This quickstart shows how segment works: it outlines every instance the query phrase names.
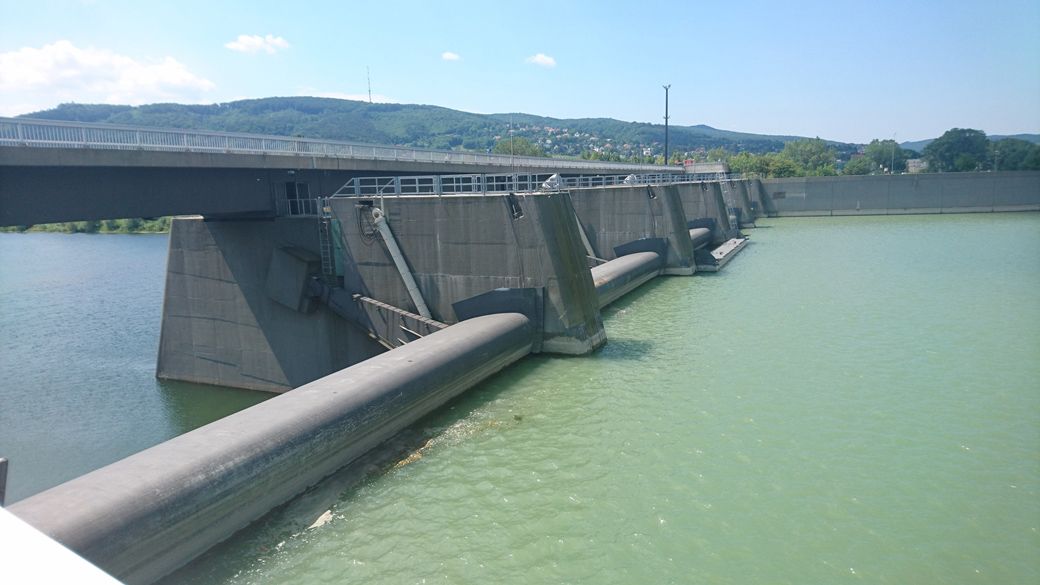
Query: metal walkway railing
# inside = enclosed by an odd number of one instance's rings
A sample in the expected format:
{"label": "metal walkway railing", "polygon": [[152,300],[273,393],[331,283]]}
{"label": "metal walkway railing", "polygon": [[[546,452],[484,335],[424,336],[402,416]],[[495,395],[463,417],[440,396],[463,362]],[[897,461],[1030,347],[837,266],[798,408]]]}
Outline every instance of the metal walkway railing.
{"label": "metal walkway railing", "polygon": [[635,172],[661,172],[680,168],[643,164],[610,163],[566,159],[488,154],[401,147],[278,136],[144,127],[14,118],[0,118],[0,146],[42,147],[230,153],[235,154],[265,154],[413,162],[486,165],[550,169],[627,170]]}
{"label": "metal walkway railing", "polygon": [[332,197],[434,195],[476,195],[494,193],[557,191],[561,189],[632,185],[659,185],[695,182],[718,179],[706,179],[697,175],[660,173],[619,175],[585,175],[573,177],[561,177],[551,174],[483,174],[361,177],[353,178],[334,193]]}

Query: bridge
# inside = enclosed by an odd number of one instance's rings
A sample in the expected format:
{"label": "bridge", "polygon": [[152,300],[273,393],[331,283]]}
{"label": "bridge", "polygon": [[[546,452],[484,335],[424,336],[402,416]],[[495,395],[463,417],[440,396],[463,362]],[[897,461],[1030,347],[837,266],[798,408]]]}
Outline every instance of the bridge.
{"label": "bridge", "polygon": [[676,167],[448,151],[317,140],[303,138],[11,118],[0,118],[0,225],[25,225],[71,221],[195,214],[211,217],[274,217],[280,201],[300,190],[308,197],[328,196],[353,177],[377,175],[439,174],[613,174],[682,172]]}

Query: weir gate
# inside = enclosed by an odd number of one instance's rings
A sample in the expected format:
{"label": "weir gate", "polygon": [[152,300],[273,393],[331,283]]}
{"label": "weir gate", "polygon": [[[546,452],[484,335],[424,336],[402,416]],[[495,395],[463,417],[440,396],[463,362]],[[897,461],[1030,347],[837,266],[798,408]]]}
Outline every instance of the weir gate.
{"label": "weir gate", "polygon": [[[660,274],[685,275],[721,269],[748,243],[741,231],[765,215],[785,215],[798,200],[803,212],[994,211],[1012,200],[1019,210],[1040,209],[1040,173],[992,173],[914,178],[915,185],[894,187],[904,177],[868,177],[854,184],[860,206],[852,208],[837,181],[696,180],[657,168],[650,172],[568,173],[545,167],[506,173],[381,174],[367,170],[330,186],[331,174],[320,174],[320,181],[303,180],[305,169],[277,169],[278,181],[213,166],[217,184],[244,195],[233,211],[211,186],[190,182],[203,216],[176,218],[172,224],[157,376],[285,393],[279,396],[12,505],[12,512],[114,575],[130,583],[149,583],[172,571],[470,387],[531,352],[585,354],[607,342],[599,309]],[[44,207],[25,201],[9,207],[11,199],[31,199],[0,182],[0,217],[29,217]],[[106,207],[130,199],[149,167],[143,166],[124,182],[107,182],[117,193],[101,199]],[[171,185],[150,193],[149,209],[170,208]],[[976,199],[968,201],[959,181],[975,181]],[[939,205],[922,207],[920,193],[938,194]],[[24,163],[29,146],[15,158]]]}

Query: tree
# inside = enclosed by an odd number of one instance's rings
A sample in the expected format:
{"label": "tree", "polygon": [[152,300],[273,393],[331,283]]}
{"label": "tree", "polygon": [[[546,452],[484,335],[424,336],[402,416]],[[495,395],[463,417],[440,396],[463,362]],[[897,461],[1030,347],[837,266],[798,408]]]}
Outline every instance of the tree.
{"label": "tree", "polygon": [[874,173],[878,170],[878,166],[873,159],[867,156],[862,156],[851,159],[845,166],[841,172],[845,175],[866,175]]}
{"label": "tree", "polygon": [[786,143],[780,154],[804,169],[806,174],[815,176],[832,175],[837,174],[834,164],[837,157],[835,150],[827,145],[825,141],[819,138],[813,139],[804,139]]}
{"label": "tree", "polygon": [[1020,139],[1007,138],[991,143],[993,170],[1040,170],[1040,146]]}
{"label": "tree", "polygon": [[705,157],[707,162],[715,162],[727,160],[732,155],[723,147],[715,147],[707,150]]}
{"label": "tree", "polygon": [[952,172],[982,170],[990,167],[991,161],[989,154],[989,142],[984,131],[979,130],[954,128],[947,131],[939,138],[927,145],[924,149],[923,154],[931,169],[942,172]]}
{"label": "tree", "polygon": [[741,152],[728,157],[728,164],[731,171],[737,173],[750,174],[754,173],[766,175],[766,171],[760,157],[747,152]]}
{"label": "tree", "polygon": [[[796,161],[787,156],[782,153],[768,153],[760,157],[763,168],[762,174],[767,177],[774,178],[804,176],[807,174],[805,168]],[[832,174],[836,174],[831,166]]]}
{"label": "tree", "polygon": [[906,168],[906,160],[910,158],[909,153],[913,151],[904,151],[893,139],[882,140],[874,139],[865,147],[864,155],[874,163],[875,168],[882,167],[889,169],[889,172],[894,173],[905,172]]}
{"label": "tree", "polygon": [[491,151],[497,154],[511,154],[519,156],[526,156],[545,157],[547,156],[543,149],[539,146],[522,137],[513,137],[511,138],[505,138],[497,142]]}

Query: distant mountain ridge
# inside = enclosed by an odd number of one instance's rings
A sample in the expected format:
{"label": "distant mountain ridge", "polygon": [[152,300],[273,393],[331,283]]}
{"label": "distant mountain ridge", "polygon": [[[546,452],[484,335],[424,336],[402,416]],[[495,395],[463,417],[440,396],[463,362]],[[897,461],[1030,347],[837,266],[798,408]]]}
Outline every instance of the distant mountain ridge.
{"label": "distant mountain ridge", "polygon": [[[268,134],[418,147],[484,151],[511,134],[535,142],[551,155],[577,156],[590,151],[628,156],[663,153],[664,125],[603,118],[559,119],[520,113],[476,114],[436,106],[407,104],[371,104],[359,101],[309,97],[276,97],[207,105],[157,104],[134,106],[90,104],[68,104],[22,116],[45,119]],[[770,152],[781,150],[785,142],[802,138],[795,136],[777,136],[735,132],[698,125],[669,127],[670,151],[677,153],[723,147],[731,151]],[[852,145],[833,143],[847,148]]]}
{"label": "distant mountain ridge", "polygon": [[[1004,139],[1018,139],[1036,144],[1040,144],[1040,134],[1034,134],[1022,133],[1024,134],[1004,135],[989,135],[987,136],[990,141],[998,141]],[[904,142],[899,145],[903,148],[920,152],[929,144],[935,140],[935,138],[916,141],[912,141]]]}

